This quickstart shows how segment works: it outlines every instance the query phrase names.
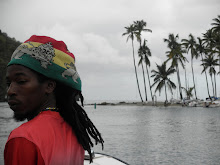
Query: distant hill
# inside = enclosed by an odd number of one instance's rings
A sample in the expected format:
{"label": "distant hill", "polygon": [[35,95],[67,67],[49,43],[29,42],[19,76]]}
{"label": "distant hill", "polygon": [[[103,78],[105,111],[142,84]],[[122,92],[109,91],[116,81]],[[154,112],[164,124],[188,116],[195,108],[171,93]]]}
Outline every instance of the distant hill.
{"label": "distant hill", "polygon": [[6,84],[5,79],[6,69],[7,65],[10,60],[11,56],[14,51],[21,43],[14,38],[9,37],[8,35],[0,30],[0,102],[5,101],[6,89]]}

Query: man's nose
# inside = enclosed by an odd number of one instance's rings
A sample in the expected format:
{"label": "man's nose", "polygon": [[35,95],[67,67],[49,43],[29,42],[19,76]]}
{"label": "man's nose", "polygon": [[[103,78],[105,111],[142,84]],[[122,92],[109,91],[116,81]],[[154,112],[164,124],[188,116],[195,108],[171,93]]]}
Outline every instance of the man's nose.
{"label": "man's nose", "polygon": [[11,96],[16,94],[16,89],[14,84],[12,82],[8,87],[7,92],[7,96]]}

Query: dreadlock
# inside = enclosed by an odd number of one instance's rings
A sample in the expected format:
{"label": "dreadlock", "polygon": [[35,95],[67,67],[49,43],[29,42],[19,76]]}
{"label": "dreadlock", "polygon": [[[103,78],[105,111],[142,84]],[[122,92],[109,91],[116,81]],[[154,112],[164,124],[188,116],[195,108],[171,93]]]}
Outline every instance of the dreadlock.
{"label": "dreadlock", "polygon": [[[78,141],[87,152],[88,150],[88,152],[90,156],[90,162],[92,162],[92,154],[91,149],[94,145],[91,139],[92,137],[95,141],[95,144],[101,143],[102,147],[103,150],[104,146],[103,145],[104,141],[101,135],[88,116],[84,109],[77,103],[76,98],[77,97],[79,97],[83,107],[83,101],[84,99],[80,91],[74,89],[58,82],[56,82],[55,94],[57,107],[59,110],[60,115],[61,115],[66,122],[71,126],[76,136]],[[39,82],[43,82],[47,80],[48,78],[36,72],[38,79]]]}
{"label": "dreadlock", "polygon": [[77,103],[76,98],[78,95],[83,105],[83,97],[80,91],[78,91],[62,84],[62,85],[58,83],[56,87],[55,92],[57,107],[59,110],[60,115],[64,118],[64,119],[72,128],[75,133],[79,143],[83,146],[84,150],[87,150],[90,156],[90,162],[92,162],[92,158],[91,147],[93,147],[93,143],[91,139],[91,137],[94,139],[96,144],[101,143],[102,145],[102,150],[103,148],[103,144],[104,142],[101,136],[101,135],[97,129],[89,118],[84,109]]}

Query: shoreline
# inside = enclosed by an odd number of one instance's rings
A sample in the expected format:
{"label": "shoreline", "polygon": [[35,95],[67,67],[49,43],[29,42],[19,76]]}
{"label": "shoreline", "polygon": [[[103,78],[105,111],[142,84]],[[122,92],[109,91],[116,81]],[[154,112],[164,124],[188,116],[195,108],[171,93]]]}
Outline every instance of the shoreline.
{"label": "shoreline", "polygon": [[[115,103],[109,102],[94,103],[90,103],[86,104],[86,103],[83,105],[94,105],[92,106],[99,105],[107,105],[105,106],[109,105],[112,106],[124,105],[139,106],[165,106],[164,104],[164,102],[158,101],[160,102],[153,103],[152,101],[144,102],[128,102],[123,101]],[[182,104],[178,103],[168,103],[166,106],[182,106]]]}

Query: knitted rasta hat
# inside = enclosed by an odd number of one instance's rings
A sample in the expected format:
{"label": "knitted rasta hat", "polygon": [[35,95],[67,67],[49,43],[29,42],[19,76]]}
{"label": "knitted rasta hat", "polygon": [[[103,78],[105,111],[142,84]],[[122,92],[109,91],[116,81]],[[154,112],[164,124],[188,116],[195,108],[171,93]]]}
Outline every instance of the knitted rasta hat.
{"label": "knitted rasta hat", "polygon": [[77,90],[81,91],[81,81],[79,76],[76,70],[75,63],[75,58],[72,53],[68,51],[66,44],[62,41],[58,41],[52,38],[45,36],[38,36],[34,35],[29,39],[23,43],[16,49],[12,55],[11,60],[8,65],[17,64],[22,65],[31,69],[45,76],[58,81]]}

